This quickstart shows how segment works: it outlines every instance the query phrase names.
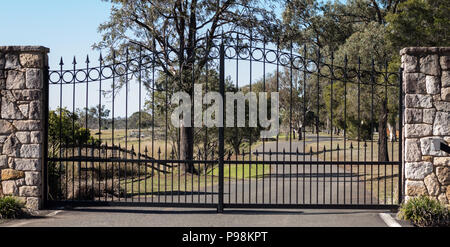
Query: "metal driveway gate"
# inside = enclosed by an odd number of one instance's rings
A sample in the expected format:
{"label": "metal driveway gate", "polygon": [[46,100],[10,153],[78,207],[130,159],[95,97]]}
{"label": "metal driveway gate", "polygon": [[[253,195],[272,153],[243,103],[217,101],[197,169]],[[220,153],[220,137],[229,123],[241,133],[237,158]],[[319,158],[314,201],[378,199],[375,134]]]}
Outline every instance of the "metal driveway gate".
{"label": "metal driveway gate", "polygon": [[[185,66],[172,61],[173,66],[169,72],[159,66],[162,54],[149,52],[145,47],[132,45],[99,58],[98,65],[93,66],[88,56],[82,69],[78,67],[78,61],[74,58],[70,69],[65,68],[62,57],[58,69],[49,70],[48,153],[45,163],[47,175],[47,205],[111,205],[185,207],[239,208],[396,208],[401,198],[402,110],[401,72],[389,72],[386,64],[378,64],[365,58],[350,58],[327,53],[311,47],[297,47],[270,42],[243,34],[233,33],[227,39],[215,41],[205,64],[195,60],[188,72],[178,72]],[[239,107],[246,109],[246,127],[195,127],[189,133],[170,124],[173,105],[170,98],[177,91],[183,90],[192,93],[194,83],[203,85],[202,94],[217,92],[224,97],[226,92],[261,93],[279,92],[279,134],[261,139],[262,126],[249,127],[249,110],[253,102],[233,103],[236,111]],[[189,143],[191,156],[183,154],[183,139],[186,132],[194,135]],[[207,114],[208,104],[203,103],[203,116]],[[200,47],[195,52],[200,54],[206,50]]]}

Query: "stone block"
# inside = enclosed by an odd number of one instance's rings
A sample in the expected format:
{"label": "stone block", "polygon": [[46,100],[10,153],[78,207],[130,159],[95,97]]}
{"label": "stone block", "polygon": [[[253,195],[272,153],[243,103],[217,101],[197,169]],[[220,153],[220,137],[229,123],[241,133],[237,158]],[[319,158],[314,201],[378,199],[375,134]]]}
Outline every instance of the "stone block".
{"label": "stone block", "polygon": [[30,135],[31,137],[31,141],[29,141],[33,144],[40,144],[42,142],[41,137],[41,132],[39,131],[32,131]]}
{"label": "stone block", "polygon": [[41,106],[40,101],[33,101],[31,102],[30,103],[30,109],[29,118],[32,119],[36,120],[41,119]]}
{"label": "stone block", "polygon": [[6,120],[0,119],[0,134],[8,134],[12,133],[15,129],[13,125],[9,122]]}
{"label": "stone block", "polygon": [[20,143],[25,144],[30,143],[30,132],[22,131],[24,132],[20,131],[22,132],[16,132],[16,134],[15,134],[18,139]]}
{"label": "stone block", "polygon": [[425,185],[424,182],[420,181],[413,181],[407,180],[405,183],[405,188],[407,197],[408,196],[414,196],[427,195],[427,190]]}
{"label": "stone block", "polygon": [[435,120],[433,126],[433,135],[437,135],[448,136],[450,135],[450,112],[442,112],[438,111],[436,114]]}
{"label": "stone block", "polygon": [[405,91],[406,93],[415,94],[425,94],[427,90],[426,86],[427,87],[425,78],[426,78],[424,74],[420,73],[406,73],[405,76],[404,80],[405,86]]}
{"label": "stone block", "polygon": [[30,159],[16,158],[15,160],[14,158],[15,168],[16,170],[25,171],[40,171],[41,169],[41,164],[40,159]]}
{"label": "stone block", "polygon": [[434,166],[450,166],[450,157],[434,157],[433,164],[434,162]]}
{"label": "stone block", "polygon": [[27,206],[25,207],[31,210],[39,210],[40,206],[40,198],[38,197],[27,197],[25,206]]}
{"label": "stone block", "polygon": [[440,72],[439,57],[437,54],[432,54],[434,55],[429,55],[420,58],[420,72],[425,74],[427,75],[440,76]]}
{"label": "stone block", "polygon": [[432,76],[428,75],[425,77],[426,85],[426,93],[429,94],[439,94],[440,90],[440,81],[439,77],[435,76]]}
{"label": "stone block", "polygon": [[19,189],[19,195],[23,197],[36,197],[40,195],[40,191],[38,186],[21,186]]}
{"label": "stone block", "polygon": [[4,169],[2,170],[1,171],[1,179],[2,181],[13,180],[24,178],[25,178],[25,174],[23,171],[19,171],[12,169]]}
{"label": "stone block", "polygon": [[440,185],[438,179],[434,173],[430,173],[429,175],[425,177],[424,182],[425,184],[429,195],[434,196],[438,196],[440,193]]}
{"label": "stone block", "polygon": [[20,69],[21,67],[19,61],[19,59],[18,54],[8,53],[6,53],[4,57],[5,57],[5,64],[4,69],[12,69],[12,70],[16,69]]}
{"label": "stone block", "polygon": [[41,157],[41,149],[40,144],[23,144],[20,150],[20,154],[21,158],[37,158]]}
{"label": "stone block", "polygon": [[423,123],[429,124],[433,124],[436,112],[436,110],[434,109],[423,109]]}
{"label": "stone block", "polygon": [[42,68],[43,66],[43,62],[42,55],[37,53],[21,53],[19,57],[21,65],[26,68]]}
{"label": "stone block", "polygon": [[41,173],[39,172],[25,172],[25,184],[28,185],[34,185],[36,186],[41,184]]}
{"label": "stone block", "polygon": [[13,121],[13,124],[17,130],[22,131],[37,131],[41,129],[40,121],[36,120],[16,120],[18,121]]}
{"label": "stone block", "polygon": [[450,102],[442,101],[436,101],[438,102],[434,102],[435,107],[437,111],[449,112],[450,110]]}
{"label": "stone block", "polygon": [[6,87],[6,89],[24,89],[26,84],[25,75],[25,73],[21,71],[13,70],[11,70],[7,72]]}
{"label": "stone block", "polygon": [[430,95],[412,94],[406,94],[405,97],[405,106],[408,108],[431,108],[433,107],[432,102],[432,98]]}
{"label": "stone block", "polygon": [[418,62],[418,58],[414,56],[407,55],[403,55],[401,59],[402,61],[403,68],[405,72],[417,72],[419,71]]}
{"label": "stone block", "polygon": [[406,109],[405,112],[405,117],[406,123],[412,123],[410,124],[418,123],[422,123],[423,119],[423,115],[422,111],[424,110],[420,109],[410,108],[412,109]]}
{"label": "stone block", "polygon": [[43,76],[43,75],[40,69],[27,69],[26,72],[26,88],[29,89],[38,89],[42,88]]}
{"label": "stone block", "polygon": [[443,88],[441,91],[441,98],[443,101],[447,101],[450,102],[450,87],[446,87],[448,88]]}
{"label": "stone block", "polygon": [[441,82],[442,88],[449,87],[450,87],[450,71],[443,71],[441,79]]}
{"label": "stone block", "polygon": [[18,188],[15,181],[13,180],[9,180],[11,181],[2,181],[1,184],[2,182],[3,195],[7,195],[16,196],[20,193],[18,193]]}
{"label": "stone block", "polygon": [[7,168],[8,166],[8,159],[7,155],[0,155],[0,169]]}
{"label": "stone block", "polygon": [[445,186],[450,184],[450,168],[446,166],[438,166],[436,169],[436,174],[438,179],[441,184]]}
{"label": "stone block", "polygon": [[12,102],[6,99],[8,98],[4,97],[3,97],[1,101],[1,118],[5,119],[20,120],[24,119],[24,116],[16,103],[17,102]]}
{"label": "stone block", "polygon": [[418,139],[406,139],[405,144],[405,161],[409,162],[420,161],[421,161],[421,156],[422,158],[420,147],[420,143]]}
{"label": "stone block", "polygon": [[430,162],[406,162],[405,165],[405,178],[410,179],[423,179],[429,174],[433,171],[433,164]]}
{"label": "stone block", "polygon": [[415,137],[419,137],[428,136],[432,134],[433,128],[432,130],[432,125],[426,124],[406,124],[405,127],[405,137],[408,138]]}
{"label": "stone block", "polygon": [[450,56],[442,56],[440,57],[440,61],[441,69],[444,70],[450,70]]}
{"label": "stone block", "polygon": [[6,140],[3,146],[3,150],[2,153],[8,155],[15,157],[19,155],[20,147],[20,143],[16,136],[13,134],[11,134]]}
{"label": "stone block", "polygon": [[438,151],[434,150],[434,146],[432,144],[432,140],[436,138],[434,137],[425,137],[420,139],[420,144],[422,155],[441,156],[445,156],[445,153],[442,151]]}

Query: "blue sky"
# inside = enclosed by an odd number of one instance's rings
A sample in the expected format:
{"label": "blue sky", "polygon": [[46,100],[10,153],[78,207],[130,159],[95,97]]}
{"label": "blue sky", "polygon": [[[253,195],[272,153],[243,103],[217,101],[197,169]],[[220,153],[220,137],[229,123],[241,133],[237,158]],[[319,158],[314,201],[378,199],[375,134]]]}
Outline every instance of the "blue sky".
{"label": "blue sky", "polygon": [[60,55],[71,62],[73,55],[82,56],[82,62],[87,53],[94,54],[91,49],[91,45],[101,39],[97,32],[97,28],[99,24],[107,20],[109,15],[110,4],[99,0],[7,0],[3,0],[1,6],[0,22],[2,23],[2,30],[0,36],[0,45],[42,45],[50,48],[49,61],[51,68],[58,64]]}
{"label": "blue sky", "polygon": [[[64,69],[72,69],[72,60],[75,55],[78,62],[78,68],[83,68],[86,55],[90,56],[91,66],[97,66],[99,53],[91,49],[92,45],[101,39],[101,35],[97,31],[98,25],[108,20],[111,7],[110,3],[98,0],[3,0],[1,6],[0,23],[2,23],[2,29],[0,33],[0,46],[7,45],[41,45],[50,48],[49,59],[50,69],[59,69],[59,61],[62,56],[65,63]],[[130,85],[128,109],[129,115],[139,110],[138,105],[139,96],[137,83]],[[85,107],[86,96],[85,91],[85,84],[77,85],[75,100],[75,108],[81,108]],[[72,86],[64,84],[62,102],[68,109],[72,109],[73,95]],[[249,84],[248,62],[239,62],[239,85]],[[115,116],[125,116],[124,104],[125,98],[125,93],[123,89],[117,97],[115,103]],[[95,82],[89,84],[89,106],[95,106],[98,102],[98,86]],[[53,85],[50,89],[50,108],[55,109],[59,104],[59,88]],[[262,77],[262,66],[254,63],[252,77],[253,81]],[[234,62],[228,61],[225,72],[234,79],[236,75]],[[105,98],[101,101],[109,109],[113,108],[111,99]],[[142,92],[141,97],[143,103],[147,98],[146,93]],[[272,72],[273,68],[266,68],[266,72]],[[109,85],[103,85],[104,89]]]}

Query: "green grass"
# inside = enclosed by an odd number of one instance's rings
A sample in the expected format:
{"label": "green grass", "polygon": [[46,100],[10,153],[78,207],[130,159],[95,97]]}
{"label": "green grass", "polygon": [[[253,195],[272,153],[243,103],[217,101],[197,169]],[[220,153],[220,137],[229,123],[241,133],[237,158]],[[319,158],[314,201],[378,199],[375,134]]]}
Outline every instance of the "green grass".
{"label": "green grass", "polygon": [[450,210],[438,201],[430,198],[426,196],[421,196],[419,197],[410,199],[407,203],[402,204],[399,210],[398,217],[405,220],[410,220],[414,225],[423,227],[438,226],[446,227],[450,226]]}
{"label": "green grass", "polygon": [[22,216],[25,215],[24,208],[25,204],[14,197],[7,196],[5,197],[0,198],[0,219],[14,219]]}
{"label": "green grass", "polygon": [[[216,164],[214,167],[208,167],[205,173],[204,169],[204,165],[195,166],[201,171],[201,175],[193,175],[189,173],[183,173],[181,166],[179,172],[176,166],[172,172],[168,171],[168,173],[156,173],[153,177],[149,176],[147,177],[141,176],[141,179],[129,179],[121,182],[121,186],[126,187],[128,195],[139,193],[143,194],[146,192],[162,192],[181,191],[185,191],[189,192],[194,191],[202,191],[207,187],[216,185],[219,181],[219,168]],[[245,179],[254,178],[259,178],[264,174],[268,174],[270,171],[270,165],[260,165],[262,164],[246,165],[239,164],[237,165],[224,165],[224,176],[225,180]]]}

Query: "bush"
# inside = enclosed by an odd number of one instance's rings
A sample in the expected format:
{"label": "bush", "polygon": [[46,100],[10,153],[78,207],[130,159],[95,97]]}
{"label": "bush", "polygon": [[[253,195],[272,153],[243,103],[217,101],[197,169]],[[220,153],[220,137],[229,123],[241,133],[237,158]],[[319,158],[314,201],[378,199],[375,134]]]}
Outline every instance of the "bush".
{"label": "bush", "polygon": [[421,197],[414,198],[405,203],[401,205],[398,215],[400,219],[409,220],[415,225],[423,227],[440,226],[450,226],[450,214],[449,210],[442,204],[435,199],[431,199],[426,196],[419,196]]}
{"label": "bush", "polygon": [[0,198],[0,219],[12,219],[20,217],[24,215],[25,213],[23,209],[24,207],[24,203],[20,202],[20,201],[13,197],[7,196],[9,197],[6,197]]}

